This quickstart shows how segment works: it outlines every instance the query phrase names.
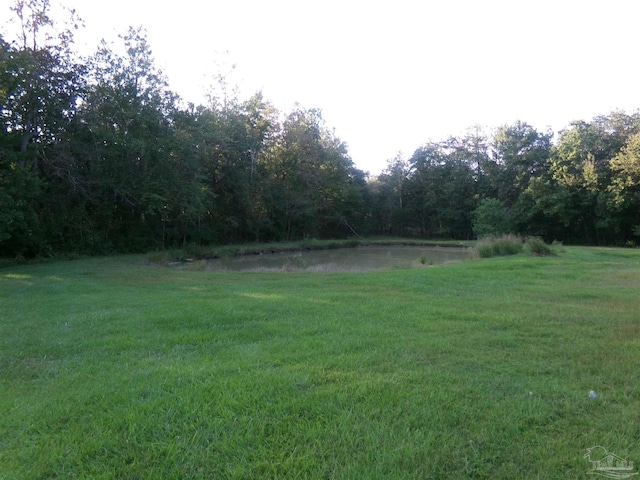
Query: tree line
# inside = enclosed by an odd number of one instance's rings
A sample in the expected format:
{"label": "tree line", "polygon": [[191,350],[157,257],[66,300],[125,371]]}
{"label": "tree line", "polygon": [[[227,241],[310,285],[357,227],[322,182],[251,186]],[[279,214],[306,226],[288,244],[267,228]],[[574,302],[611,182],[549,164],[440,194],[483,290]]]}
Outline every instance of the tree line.
{"label": "tree line", "polygon": [[376,210],[380,232],[436,237],[467,238],[490,233],[516,233],[572,243],[607,245],[633,245],[640,237],[640,113],[613,112],[587,121],[575,121],[561,131],[555,141],[551,132],[540,132],[523,121],[495,129],[490,135],[477,128],[472,128],[463,136],[421,146],[407,161],[399,157],[389,162],[386,171],[370,184],[377,202]]}
{"label": "tree line", "polygon": [[407,159],[398,154],[376,178],[355,167],[345,143],[326,125],[319,110],[298,106],[286,114],[278,111],[260,92],[242,101],[225,85],[203,105],[184,105],[155,64],[144,30],[129,29],[117,45],[102,42],[93,56],[79,60],[73,49],[73,28],[60,28],[47,16],[48,0],[18,0],[13,9],[20,22],[20,37],[10,42],[0,36],[0,109],[3,127],[0,131],[0,256],[44,256],[64,252],[98,254],[168,248],[189,243],[202,244],[359,236],[373,234],[468,239],[483,233],[506,231],[573,243],[618,244],[633,242],[640,233],[640,113],[617,112],[568,125],[555,140],[551,132],[540,132],[522,121],[487,133],[477,126],[462,136],[422,145]]}

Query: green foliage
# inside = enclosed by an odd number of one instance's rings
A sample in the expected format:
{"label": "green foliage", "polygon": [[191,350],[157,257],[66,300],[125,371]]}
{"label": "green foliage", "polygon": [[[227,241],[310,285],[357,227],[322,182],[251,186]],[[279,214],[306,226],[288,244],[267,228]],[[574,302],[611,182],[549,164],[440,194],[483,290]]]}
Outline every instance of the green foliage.
{"label": "green foliage", "polygon": [[476,126],[464,135],[422,145],[407,159],[398,153],[379,176],[369,179],[351,160],[346,144],[324,123],[320,110],[297,107],[283,115],[258,93],[243,101],[221,72],[219,92],[209,95],[209,104],[184,106],[156,65],[144,29],[131,29],[119,38],[120,46],[104,41],[92,57],[77,63],[72,47],[75,14],[66,22],[54,22],[48,0],[27,0],[13,4],[22,37],[11,40],[0,38],[0,256],[45,257],[68,253],[93,254],[147,251],[231,243],[355,237],[377,235],[466,240],[509,232],[565,242],[622,245],[635,240],[634,227],[640,224],[640,114],[615,113],[573,123],[562,131],[553,147],[551,133],[540,133],[523,121],[499,127],[492,136]]}
{"label": "green foliage", "polygon": [[[620,196],[620,188],[628,179],[623,165],[629,165],[628,160],[633,157],[633,139],[640,129],[640,114],[628,115],[616,111],[608,116],[595,117],[591,122],[578,121],[562,132],[551,157],[549,182],[556,192],[554,210],[562,212],[562,221],[565,240],[599,243],[621,243],[630,236],[630,223],[638,217],[631,204],[621,200],[626,196]],[[633,186],[627,185],[630,190],[629,199],[633,199]]]}
{"label": "green foliage", "polygon": [[478,254],[481,258],[486,258],[498,256],[502,256],[515,255],[521,253],[524,245],[521,237],[514,235],[504,235],[497,237],[486,237],[478,241],[476,247],[475,247]]}
{"label": "green foliage", "polygon": [[388,169],[379,176],[373,186],[371,193],[376,217],[377,233],[436,238],[449,238],[466,239],[471,237],[471,212],[475,206],[474,196],[475,186],[472,168],[468,162],[460,158],[459,152],[443,142],[443,144],[430,143],[416,150],[410,160],[406,162],[399,157],[390,162]]}
{"label": "green foliage", "polygon": [[525,249],[535,256],[549,256],[556,255],[555,251],[541,239],[537,237],[528,237],[525,242]]}
{"label": "green foliage", "polygon": [[[123,51],[104,41],[85,69],[62,60],[57,49],[46,45],[37,53],[25,46],[17,49],[4,41],[0,45],[2,112],[5,127],[0,138],[0,217],[3,221],[0,232],[4,255],[20,250],[31,256],[69,250],[98,253],[113,251],[135,252],[181,245],[250,240],[299,239],[307,236],[344,237],[359,231],[365,184],[363,173],[355,169],[343,143],[324,125],[318,110],[296,109],[280,124],[278,112],[258,93],[245,102],[230,97],[225,84],[224,102],[212,98],[211,105],[179,109],[177,96],[168,89],[167,80],[156,67],[144,30],[131,30],[121,37]],[[41,190],[21,188],[18,179],[31,175],[43,185]],[[48,20],[48,3],[26,2]],[[26,240],[16,229],[26,229],[32,238],[37,224],[37,241]],[[39,217],[27,223],[23,206],[28,206]]]}
{"label": "green foliage", "polygon": [[419,257],[418,262],[422,265],[426,265],[428,261],[427,258],[423,255]]}
{"label": "green foliage", "polygon": [[512,207],[517,201],[522,192],[526,190],[531,179],[542,174],[546,171],[551,148],[552,133],[540,133],[526,123],[518,121],[511,125],[507,125],[499,128],[495,135],[493,143],[494,153],[494,158],[499,167],[489,170],[489,179],[492,183],[497,198],[507,207]]}
{"label": "green foliage", "polygon": [[551,256],[556,255],[556,250],[537,237],[528,237],[523,240],[520,236],[509,234],[510,235],[492,236],[485,237],[478,241],[475,248],[479,257],[483,258],[487,258],[499,256],[506,256],[519,254],[524,250],[535,256]]}
{"label": "green foliage", "polygon": [[499,200],[493,198],[489,198],[483,200],[473,214],[473,229],[477,237],[481,238],[489,236],[498,236],[506,234],[511,231],[509,213]]}
{"label": "green foliage", "polygon": [[41,193],[42,182],[33,174],[18,167],[16,163],[11,161],[11,157],[2,159],[2,133],[0,133],[0,250],[2,256],[26,255],[30,256],[39,251],[43,241],[42,230],[37,213],[38,198]]}

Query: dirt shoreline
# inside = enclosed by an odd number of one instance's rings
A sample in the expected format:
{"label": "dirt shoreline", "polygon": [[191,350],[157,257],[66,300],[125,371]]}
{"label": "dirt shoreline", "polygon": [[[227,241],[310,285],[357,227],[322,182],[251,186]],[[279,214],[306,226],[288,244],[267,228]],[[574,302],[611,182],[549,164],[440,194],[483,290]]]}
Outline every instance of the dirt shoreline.
{"label": "dirt shoreline", "polygon": [[473,248],[463,244],[410,241],[346,241],[343,243],[334,243],[314,245],[306,245],[282,247],[254,247],[244,248],[227,255],[214,252],[210,252],[187,259],[187,261],[204,260],[211,260],[231,256],[235,257],[257,255],[267,255],[283,253],[291,253],[318,250],[327,250],[342,249],[364,247],[392,247],[396,246],[417,247],[444,248]]}

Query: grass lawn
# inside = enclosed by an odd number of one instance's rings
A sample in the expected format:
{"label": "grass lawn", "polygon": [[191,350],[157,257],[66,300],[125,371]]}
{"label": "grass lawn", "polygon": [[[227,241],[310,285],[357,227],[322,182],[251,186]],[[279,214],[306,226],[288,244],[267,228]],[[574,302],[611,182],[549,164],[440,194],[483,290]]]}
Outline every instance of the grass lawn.
{"label": "grass lawn", "polygon": [[598,445],[640,466],[640,249],[568,248],[557,257],[518,256],[475,260],[451,265],[368,273],[227,273],[166,268],[137,255],[0,268],[0,478],[197,479],[526,479],[593,478],[585,449]]}

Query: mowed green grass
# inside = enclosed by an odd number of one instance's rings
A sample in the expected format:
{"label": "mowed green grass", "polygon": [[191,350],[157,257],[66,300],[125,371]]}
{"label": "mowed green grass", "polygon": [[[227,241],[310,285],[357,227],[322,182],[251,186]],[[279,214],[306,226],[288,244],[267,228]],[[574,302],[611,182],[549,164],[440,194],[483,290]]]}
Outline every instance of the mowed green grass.
{"label": "mowed green grass", "polygon": [[[112,257],[0,269],[0,479],[82,478],[173,479],[415,479],[452,478],[528,479],[587,478],[591,465],[583,456],[588,448],[599,444],[619,456],[640,463],[640,250],[568,248],[557,257],[541,258],[522,256],[476,260],[455,264],[385,272],[308,274],[224,273],[175,269],[149,264],[144,257]],[[589,399],[589,390],[595,390],[600,398]]]}

